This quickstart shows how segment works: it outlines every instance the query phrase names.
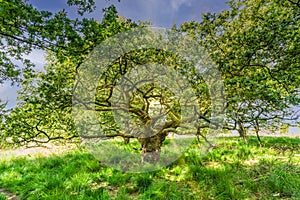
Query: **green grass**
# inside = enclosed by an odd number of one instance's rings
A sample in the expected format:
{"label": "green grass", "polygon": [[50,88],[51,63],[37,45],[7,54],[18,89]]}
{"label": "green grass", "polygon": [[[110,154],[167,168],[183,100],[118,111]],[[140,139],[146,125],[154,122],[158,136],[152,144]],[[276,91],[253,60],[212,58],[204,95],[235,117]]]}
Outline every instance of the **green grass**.
{"label": "green grass", "polygon": [[7,198],[4,194],[0,193],[0,200],[7,200]]}
{"label": "green grass", "polygon": [[[2,159],[0,165],[0,186],[5,188],[17,194],[23,199],[123,199],[158,199],[279,199],[300,199],[300,146],[300,138],[275,138],[261,137],[264,142],[262,147],[258,146],[255,138],[250,138],[248,146],[237,138],[222,138],[218,140],[215,148],[209,153],[200,157],[200,152],[198,144],[194,143],[185,153],[182,157],[169,166],[157,171],[146,173],[125,173],[100,165],[98,161],[84,149],[75,149],[60,156],[42,157],[15,157]],[[5,198],[0,195],[0,200]]]}

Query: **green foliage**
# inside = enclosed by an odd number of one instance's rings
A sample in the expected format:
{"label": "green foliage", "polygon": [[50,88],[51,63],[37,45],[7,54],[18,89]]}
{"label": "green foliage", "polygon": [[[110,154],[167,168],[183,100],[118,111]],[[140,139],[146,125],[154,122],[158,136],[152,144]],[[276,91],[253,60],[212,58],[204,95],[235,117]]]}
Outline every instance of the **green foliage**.
{"label": "green foliage", "polygon": [[241,1],[233,1],[227,1],[231,9],[222,11],[220,14],[204,14],[202,23],[192,22],[185,23],[181,26],[181,30],[187,32],[194,37],[198,38],[200,44],[206,47],[214,61],[218,64],[218,69],[221,71],[226,90],[227,98],[227,123],[231,129],[237,129],[241,135],[245,133],[244,128],[252,127],[259,131],[261,127],[280,126],[282,119],[291,118],[290,105],[299,105],[299,97],[298,93],[300,76],[299,65],[300,65],[299,48],[297,48],[300,44],[300,31],[299,27],[300,21],[299,15],[300,7],[290,1],[265,1],[261,0]]}
{"label": "green foliage", "polygon": [[[104,16],[101,22],[88,18],[69,19],[65,10],[55,13],[39,10],[21,0],[3,0],[0,6],[0,46],[4,49],[0,53],[0,83],[5,80],[21,81],[22,87],[19,99],[20,103],[1,125],[1,137],[20,144],[35,142],[46,142],[57,139],[72,139],[78,136],[71,118],[72,96],[73,90],[77,83],[74,82],[81,65],[93,49],[108,38],[136,27],[142,27],[143,23],[138,25],[130,20],[119,17],[115,6],[104,9]],[[285,119],[291,117],[291,105],[299,105],[300,62],[299,49],[300,43],[299,14],[300,8],[298,4],[292,1],[231,0],[227,2],[230,8],[218,14],[207,13],[203,15],[201,22],[188,22],[181,25],[180,31],[186,33],[207,50],[221,73],[225,86],[227,102],[225,106],[227,110],[225,129],[236,130],[245,138],[248,128],[253,128],[257,134],[263,128],[280,127]],[[182,61],[179,57],[166,51],[155,49],[140,49],[123,55],[111,63],[110,67],[99,82],[99,88],[96,98],[96,108],[100,111],[109,109],[111,103],[108,99],[111,90],[104,86],[115,85],[123,74],[130,71],[134,66],[151,63],[158,63],[170,66],[179,71],[188,81],[196,92],[200,106],[199,115],[205,123],[201,124],[202,130],[197,132],[204,133],[211,123],[208,119],[212,111],[211,98],[208,87],[203,78],[189,63]],[[133,111],[130,115],[141,125],[149,124],[150,120],[140,120],[146,114],[144,92],[135,92],[130,100]],[[23,57],[28,54],[35,48],[47,50],[47,61],[46,72],[32,73],[32,63]],[[164,96],[166,102],[164,107],[169,107],[173,114],[172,120],[177,122],[172,124],[172,128],[176,129],[178,122],[174,119],[180,115],[180,110],[177,102],[173,101],[171,92],[167,89],[161,93],[156,86],[151,93],[152,101],[158,101],[157,96]],[[95,2],[91,0],[67,0],[69,6],[76,6],[80,15],[95,11]],[[120,134],[121,130],[114,124],[112,112],[99,113],[99,120],[105,124],[109,134]],[[14,60],[19,60],[24,64],[23,68],[16,66]],[[141,91],[146,91],[150,89],[151,85],[145,85]]]}
{"label": "green foliage", "polygon": [[[86,13],[86,12],[90,13],[92,12],[96,9],[95,2],[94,0],[67,0],[68,5],[73,6],[77,6],[78,8],[77,10],[78,14],[82,15]],[[117,1],[120,2],[120,0]]]}
{"label": "green foliage", "polygon": [[[35,74],[29,71],[26,72],[22,81],[22,89],[19,93],[19,103],[13,111],[5,117],[5,122],[0,126],[1,131],[2,143],[13,143],[19,145],[27,145],[45,143],[54,140],[59,140],[63,142],[69,140],[73,141],[78,137],[71,114],[72,108],[72,96],[75,78],[78,67],[84,60],[91,50],[106,38],[135,26],[135,24],[126,20],[119,19],[115,7],[112,6],[104,10],[104,17],[102,23],[93,19],[71,20],[66,17],[66,12],[64,11],[58,13],[52,18],[42,22],[46,24],[42,27],[52,30],[51,34],[45,37],[51,37],[48,39],[57,41],[48,47],[43,46],[42,49],[48,49],[47,64],[45,67],[46,72],[39,72]],[[39,32],[44,38],[44,32]],[[82,2],[77,0],[75,3]]]}
{"label": "green foliage", "polygon": [[93,0],[67,0],[68,5],[72,6],[74,5],[78,6],[78,10],[77,10],[80,15],[82,15],[87,12],[92,12],[94,11],[96,7],[95,5],[95,1]]}
{"label": "green foliage", "polygon": [[0,200],[8,200],[8,199],[4,194],[0,193]]}

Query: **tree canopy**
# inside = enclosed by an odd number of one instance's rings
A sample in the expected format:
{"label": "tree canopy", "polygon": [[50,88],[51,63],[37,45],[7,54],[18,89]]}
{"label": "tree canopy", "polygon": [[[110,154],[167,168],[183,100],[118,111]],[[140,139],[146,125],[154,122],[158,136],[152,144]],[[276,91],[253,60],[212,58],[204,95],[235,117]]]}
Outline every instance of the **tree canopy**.
{"label": "tree canopy", "polygon": [[[37,30],[38,37],[42,38],[25,45],[30,45],[29,50],[37,46],[48,52],[46,72],[33,73],[33,71],[26,71],[22,73],[24,77],[21,81],[22,89],[19,96],[19,103],[9,116],[5,118],[5,131],[3,135],[15,138],[14,142],[22,144],[30,142],[47,142],[53,139],[70,139],[79,136],[74,132],[72,122],[70,115],[72,104],[72,92],[77,69],[91,50],[106,38],[135,26],[137,25],[129,21],[120,19],[117,14],[115,7],[112,6],[104,10],[104,17],[102,22],[92,19],[83,18],[82,20],[77,19],[74,21],[67,18],[65,11],[60,12],[52,19],[42,21],[43,25],[43,29],[47,27],[49,36],[45,36],[43,30]],[[25,44],[16,39],[16,41],[8,36],[8,40],[16,42],[12,47]],[[29,53],[20,51],[20,59],[23,53]],[[50,32],[55,29],[57,33]],[[21,32],[27,37],[27,33]],[[53,41],[48,43],[49,39]]]}
{"label": "tree canopy", "polygon": [[219,14],[204,14],[202,23],[190,22],[186,23],[181,26],[182,30],[194,35],[199,38],[199,43],[206,47],[217,64],[223,76],[227,97],[227,110],[228,116],[227,121],[233,128],[238,130],[240,135],[244,135],[245,125],[257,128],[264,125],[269,127],[275,119],[281,122],[285,119],[292,118],[296,118],[291,112],[290,105],[299,105],[299,76],[300,78],[299,35],[300,31],[299,6],[289,1],[229,1],[230,10],[225,10]]}
{"label": "tree canopy", "polygon": [[[90,55],[103,49],[95,48],[110,38],[116,39],[115,35],[139,28],[144,28],[147,23],[137,23],[119,16],[114,5],[104,10],[103,21],[85,18],[77,19],[68,19],[66,10],[56,13],[38,10],[21,0],[6,0],[1,2],[0,11],[0,35],[1,39],[0,82],[9,79],[20,82],[22,86],[19,96],[19,103],[10,114],[6,115],[1,127],[1,135],[6,141],[19,144],[42,143],[58,139],[65,140],[94,135],[80,135],[76,128],[72,114],[72,106],[80,105],[97,112],[96,121],[106,133],[95,136],[137,138],[140,143],[146,161],[155,162],[158,158],[152,154],[148,158],[146,153],[159,152],[168,133],[186,134],[190,132],[191,127],[181,127],[184,121],[193,122],[193,133],[204,136],[207,129],[221,127],[227,130],[237,130],[245,140],[247,128],[254,128],[257,133],[263,128],[280,125],[289,119],[297,119],[297,115],[289,108],[299,105],[300,63],[300,11],[299,2],[287,1],[244,0],[228,1],[230,8],[219,13],[205,13],[201,22],[186,22],[174,30],[177,34],[163,34],[159,43],[155,35],[142,41],[153,47],[163,45],[165,40],[174,42],[178,45],[177,52],[186,52],[195,47],[201,47],[197,56],[192,54],[182,57],[167,48],[145,48],[141,47],[125,53],[121,46],[135,45],[139,38],[123,44],[121,40],[113,40],[114,49],[105,52],[114,55],[113,50],[120,46],[118,56],[112,60],[100,77],[92,79],[100,74],[91,70],[89,76],[93,90],[97,91],[92,102],[79,101],[73,94],[79,87],[84,92],[92,89],[78,86],[81,84],[81,71],[85,69]],[[158,77],[162,74],[173,73],[158,66],[169,66],[187,80],[197,99],[190,98],[180,109],[178,100],[174,99],[175,94],[169,86],[164,87],[153,81],[152,73]],[[213,87],[218,81],[205,79],[193,59],[200,55],[201,48],[216,66],[225,89],[224,93]],[[35,73],[31,62],[22,56],[29,53],[35,48],[44,49],[47,53],[47,62],[44,72]],[[94,1],[68,0],[68,4],[77,6],[79,15],[95,10]],[[215,108],[213,97],[221,99],[218,114],[227,111],[222,124],[215,123],[212,115]],[[114,112],[121,116],[129,115],[130,120],[124,121],[128,127],[116,127]],[[144,128],[132,134],[131,122]],[[184,120],[183,114],[186,110],[194,116]],[[23,66],[17,67],[14,60],[22,60]],[[184,95],[187,89],[179,88],[180,94]],[[192,43],[184,43],[187,36]],[[122,102],[129,102],[125,110]],[[141,71],[133,72],[138,65]],[[150,69],[144,66],[152,66],[157,72]],[[117,97],[112,95],[115,91],[119,96]],[[131,74],[137,74],[136,79]],[[195,100],[196,104],[190,105]],[[182,41],[176,43],[176,39]]]}

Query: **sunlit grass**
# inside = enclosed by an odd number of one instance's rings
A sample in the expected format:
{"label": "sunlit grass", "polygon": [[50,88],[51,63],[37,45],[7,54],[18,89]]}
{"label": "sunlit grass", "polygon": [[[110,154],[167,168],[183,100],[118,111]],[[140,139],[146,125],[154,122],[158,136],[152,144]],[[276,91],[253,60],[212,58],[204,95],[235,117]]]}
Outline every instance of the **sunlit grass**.
{"label": "sunlit grass", "polygon": [[[103,165],[84,149],[74,149],[59,155],[44,157],[42,155],[36,156],[7,157],[0,162],[0,186],[5,188],[17,194],[23,199],[152,199],[277,199],[300,199],[300,149],[300,138],[272,138],[262,137],[264,144],[260,148],[255,138],[250,138],[248,146],[237,138],[220,138],[211,152],[200,156],[199,144],[195,143],[177,160],[169,166],[157,171],[146,173],[124,173]],[[136,153],[137,143],[132,143],[125,148],[129,150],[133,147],[132,151]]]}
{"label": "sunlit grass", "polygon": [[0,200],[7,200],[7,198],[4,194],[0,193]]}

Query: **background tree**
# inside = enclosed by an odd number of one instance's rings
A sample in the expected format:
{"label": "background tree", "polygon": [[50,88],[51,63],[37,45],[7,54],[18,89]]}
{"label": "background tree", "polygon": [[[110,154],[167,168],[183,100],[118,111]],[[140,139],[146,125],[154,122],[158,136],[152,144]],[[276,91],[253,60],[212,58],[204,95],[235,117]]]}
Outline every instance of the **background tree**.
{"label": "background tree", "polygon": [[[51,140],[60,139],[72,139],[78,137],[71,118],[72,96],[75,76],[78,68],[90,51],[101,42],[108,37],[137,25],[129,20],[119,18],[116,11],[115,7],[112,6],[104,10],[104,17],[101,23],[93,19],[71,20],[67,18],[65,10],[57,14],[54,18],[47,21],[44,29],[48,24],[48,29],[61,31],[61,38],[54,43],[48,43],[42,44],[50,46],[39,46],[48,52],[47,64],[45,67],[45,72],[34,73],[31,71],[24,71],[22,82],[22,89],[19,93],[19,103],[9,116],[6,116],[5,122],[2,126],[2,136],[10,140],[13,138],[13,143],[23,144],[27,144],[31,142],[43,143]],[[20,40],[8,38],[15,42],[20,42],[20,45],[24,45]],[[48,37],[59,38],[54,32],[50,37],[50,32]],[[43,41],[36,41],[38,42],[30,45],[37,45]],[[36,32],[40,34],[43,36],[44,32]],[[28,34],[24,33],[25,37]]]}
{"label": "background tree", "polygon": [[[83,24],[77,19],[72,20],[67,18],[67,13],[63,10],[55,14],[48,11],[39,10],[29,4],[27,0],[1,0],[0,5],[0,85],[5,81],[11,82],[13,84],[18,84],[24,77],[24,73],[32,72],[33,74],[34,64],[24,55],[28,55],[35,49],[49,50],[57,53],[66,48],[65,44],[71,41],[77,41],[77,45],[82,45],[80,38],[76,31]],[[78,13],[82,15],[86,12],[92,12],[94,8],[94,0],[68,0],[67,4],[79,7],[78,8]],[[5,110],[4,105],[2,109]]]}
{"label": "background tree", "polygon": [[[62,49],[66,49],[66,44],[70,41],[77,41],[80,45],[80,38],[76,30],[82,26],[82,22],[77,19],[72,20],[67,18],[67,14],[65,10],[63,10],[55,14],[48,11],[42,11],[35,8],[26,1],[20,0],[2,0],[0,7],[0,28],[1,49],[0,60],[1,64],[0,73],[0,81],[9,79],[14,81],[19,80],[22,71],[26,71],[32,69],[33,65],[28,59],[24,59],[24,55],[28,55],[35,49],[51,50],[52,51],[57,52]],[[91,0],[87,1],[75,0],[68,0],[68,4],[78,6],[78,11],[81,15],[87,12],[91,12],[94,8],[94,2]],[[16,61],[22,62],[21,66],[16,65]]]}
{"label": "background tree", "polygon": [[227,123],[231,126],[227,128],[238,130],[240,136],[246,139],[246,131],[245,127],[253,126],[257,128],[263,125],[269,126],[270,123],[264,123],[277,119],[291,118],[291,105],[299,105],[299,100],[300,56],[298,47],[300,43],[299,35],[300,31],[299,6],[289,1],[268,1],[256,0],[246,1],[240,0],[238,1],[229,1],[230,10],[225,10],[219,14],[204,14],[202,23],[192,22],[181,25],[181,29],[188,32],[198,39],[200,44],[206,47],[213,59],[217,64],[223,76],[227,97],[227,110],[228,112]]}

